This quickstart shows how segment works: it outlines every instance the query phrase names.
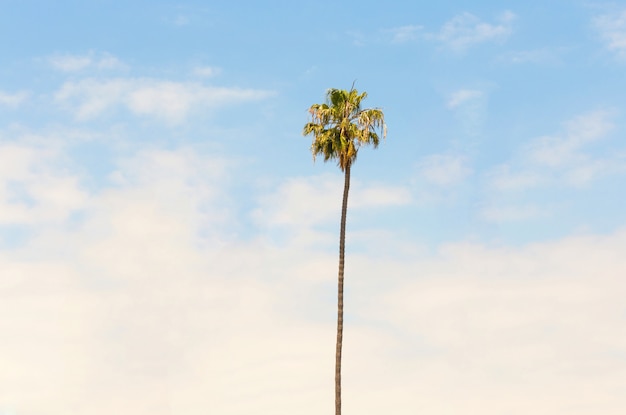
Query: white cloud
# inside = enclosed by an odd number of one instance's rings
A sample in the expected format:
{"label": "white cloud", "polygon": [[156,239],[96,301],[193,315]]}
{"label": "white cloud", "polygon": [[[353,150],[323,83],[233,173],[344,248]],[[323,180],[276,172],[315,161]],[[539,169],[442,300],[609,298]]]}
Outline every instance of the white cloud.
{"label": "white cloud", "polygon": [[596,17],[593,21],[593,24],[600,34],[605,43],[607,48],[621,58],[626,58],[626,10],[622,10],[613,14],[608,14]]}
{"label": "white cloud", "polygon": [[218,75],[221,73],[221,69],[217,67],[211,66],[200,66],[193,69],[193,73],[195,76],[207,78],[213,77]]}
{"label": "white cloud", "polygon": [[48,61],[53,68],[63,72],[77,72],[89,69],[104,70],[113,70],[126,69],[128,65],[126,65],[116,57],[108,53],[98,53],[91,51],[83,55],[59,54],[48,57]]}
{"label": "white cloud", "polygon": [[513,64],[522,64],[526,63],[539,64],[554,64],[560,62],[560,56],[565,50],[562,48],[558,49],[540,48],[542,49],[523,50],[506,52],[498,58],[498,61]]}
{"label": "white cloud", "polygon": [[502,206],[498,205],[496,206],[489,206],[482,209],[481,214],[482,218],[489,222],[499,223],[520,221],[550,216],[550,210],[533,205],[522,205]]}
{"label": "white cloud", "polygon": [[553,167],[561,166],[578,162],[586,158],[581,151],[584,146],[605,137],[613,128],[613,124],[610,120],[612,113],[607,111],[596,111],[575,118],[565,124],[566,130],[564,136],[548,136],[535,139],[529,146],[529,156],[533,162]]}
{"label": "white cloud", "polygon": [[348,30],[350,31],[346,31],[346,35],[350,38],[351,38],[353,45],[360,47],[365,45],[366,43],[366,37],[362,32],[353,30]]}
{"label": "white cloud", "polygon": [[30,97],[30,93],[26,91],[20,91],[15,93],[11,93],[0,91],[0,106],[7,106],[13,108],[17,108],[26,101]]}
{"label": "white cloud", "polygon": [[618,173],[626,169],[625,162],[613,154],[599,157],[584,148],[597,141],[606,138],[607,134],[613,130],[613,124],[610,120],[612,113],[605,111],[597,111],[576,118],[565,125],[566,131],[563,136],[548,136],[535,139],[527,148],[528,159],[530,164],[539,168],[543,167],[552,169],[552,175],[557,174],[556,180],[575,186],[581,186],[589,184],[598,177],[608,174]]}
{"label": "white cloud", "polygon": [[[619,244],[625,241],[626,234],[622,232],[612,236],[569,238],[558,242],[533,245],[520,249],[491,249],[470,244],[453,245],[441,250],[445,260],[422,263],[415,267],[423,277],[393,287],[383,302],[370,303],[368,317],[392,322],[394,329],[415,333],[415,337],[404,336],[404,342],[378,351],[380,355],[403,352],[404,371],[394,366],[394,375],[405,374],[404,380],[410,379],[419,368],[434,375],[418,385],[422,396],[404,400],[397,405],[420,408],[443,414],[451,414],[465,411],[488,414],[537,412],[542,414],[571,413],[582,414],[598,410],[616,415],[626,401],[622,394],[625,388],[612,389],[626,379],[626,363],[620,350],[626,343],[626,337],[620,327],[624,322],[624,308],[620,300],[625,288],[620,276],[626,265],[620,257]],[[455,396],[454,402],[444,399],[447,394]],[[409,358],[412,350],[421,350],[414,353],[415,359]],[[375,373],[384,377],[381,366]],[[368,264],[363,264],[358,271],[363,272]],[[386,389],[381,395],[389,396]]]}
{"label": "white cloud", "polygon": [[411,201],[411,194],[407,188],[400,186],[387,185],[377,184],[365,185],[359,182],[355,182],[351,201],[351,205],[354,209],[384,207],[389,206],[400,206],[409,204]]}
{"label": "white cloud", "polygon": [[508,200],[515,191],[519,196],[523,192],[539,188],[587,187],[601,178],[626,173],[626,153],[612,150],[594,149],[592,145],[606,139],[614,127],[612,120],[614,113],[610,111],[594,111],[574,118],[564,124],[564,131],[558,134],[536,138],[520,149],[512,160],[494,167],[486,173],[487,187],[490,202],[481,212],[482,217],[488,221],[499,223],[532,219],[552,216],[557,214],[556,209],[521,200],[515,206]]}
{"label": "white cloud", "polygon": [[469,136],[476,136],[480,134],[484,126],[487,114],[488,96],[487,92],[481,89],[469,88],[463,88],[449,94],[445,99],[447,108],[453,111],[455,116],[459,122],[465,134]]}
{"label": "white cloud", "polygon": [[511,172],[511,167],[507,164],[503,164],[493,168],[488,174],[490,184],[495,190],[504,191],[509,191],[522,190],[534,187],[544,182],[545,178],[540,172],[531,170]]}
{"label": "white cloud", "polygon": [[607,154],[595,153],[589,149],[591,145],[606,138],[614,128],[612,120],[614,112],[601,110],[581,115],[565,123],[563,132],[559,134],[539,137],[530,141],[521,151],[517,160],[497,166],[488,174],[491,186],[499,190],[522,190],[544,185],[559,185],[582,186],[587,185],[602,176],[620,173],[626,171],[626,164],[622,156],[616,153]]}
{"label": "white cloud", "polygon": [[461,89],[451,94],[448,100],[447,104],[448,108],[453,109],[458,107],[470,101],[482,98],[484,94],[482,90],[468,89]]}
{"label": "white cloud", "polygon": [[[301,228],[305,228],[325,223],[330,220],[336,221],[341,211],[341,200],[343,189],[343,177],[338,175],[323,175],[304,178],[292,178],[279,185],[277,190],[262,197],[259,208],[254,214],[256,220],[266,226],[273,226],[280,225]],[[349,196],[349,205],[351,210],[367,209],[379,207],[407,205],[412,200],[409,190],[405,187],[376,184],[367,185],[356,181],[352,181]]]}
{"label": "white cloud", "polygon": [[474,45],[486,42],[501,42],[506,40],[513,31],[512,24],[516,17],[514,13],[508,11],[499,16],[496,23],[492,24],[484,22],[474,15],[466,12],[454,17],[443,25],[439,32],[427,36],[440,42],[447,47],[455,51],[463,51]]}
{"label": "white cloud", "polygon": [[81,210],[88,204],[89,196],[81,187],[79,177],[68,172],[63,167],[63,160],[59,149],[52,145],[41,142],[37,144],[7,143],[0,144],[0,225],[41,225],[62,223],[74,212]]}
{"label": "white cloud", "polygon": [[190,20],[188,16],[182,15],[178,15],[174,20],[173,22],[175,26],[186,26],[190,24]]}
{"label": "white cloud", "polygon": [[443,154],[437,154],[424,157],[417,165],[418,175],[430,183],[441,186],[447,186],[457,184],[461,182],[469,176],[472,172],[471,168],[468,165],[468,161],[467,157],[459,155]]}
{"label": "white cloud", "polygon": [[86,120],[97,117],[106,111],[121,106],[129,110],[134,114],[159,117],[171,123],[180,123],[197,107],[214,108],[244,102],[263,99],[271,96],[274,92],[261,90],[205,86],[199,83],[166,81],[147,78],[118,78],[109,80],[88,79],[66,82],[55,95],[56,101],[72,110],[78,120]]}
{"label": "white cloud", "polygon": [[71,72],[83,70],[92,64],[92,58],[88,56],[79,56],[66,55],[62,56],[54,56],[49,59],[51,65],[56,69],[66,72]]}
{"label": "white cloud", "polygon": [[390,40],[394,43],[403,43],[417,40],[421,31],[423,30],[423,26],[409,25],[394,28],[386,30],[392,34],[392,39]]}

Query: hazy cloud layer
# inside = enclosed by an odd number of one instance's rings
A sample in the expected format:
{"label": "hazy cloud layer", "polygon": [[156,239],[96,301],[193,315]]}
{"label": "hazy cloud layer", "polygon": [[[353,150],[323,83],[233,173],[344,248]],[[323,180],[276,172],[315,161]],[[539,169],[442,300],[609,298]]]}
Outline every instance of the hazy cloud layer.
{"label": "hazy cloud layer", "polygon": [[[247,240],[226,239],[229,214],[228,161],[189,148],[142,150],[119,161],[111,184],[92,194],[82,220],[70,228],[52,226],[29,238],[21,247],[0,253],[1,284],[0,327],[4,340],[0,345],[0,401],[3,408],[13,408],[18,413],[65,414],[69,408],[81,413],[101,414],[130,411],[136,414],[175,414],[275,412],[320,413],[332,400],[336,249],[303,249],[308,233],[301,244],[276,245],[259,235]],[[358,412],[387,408],[401,414],[421,410],[449,415],[469,410],[496,415],[504,411],[583,414],[598,406],[607,415],[619,415],[625,404],[624,305],[626,263],[622,254],[626,233],[620,231],[604,236],[581,236],[518,248],[491,248],[475,243],[442,244],[435,253],[389,257],[348,253],[347,266],[345,392],[346,410]],[[341,176],[289,179],[259,199],[259,225],[288,224],[296,232],[336,214],[341,190]],[[355,185],[354,211],[404,204],[409,200],[402,188]],[[403,252],[403,238],[371,232],[360,243]],[[4,176],[28,176],[28,163],[16,163]],[[368,225],[349,231],[349,238],[367,235]],[[310,217],[317,207],[323,209],[319,217]]]}

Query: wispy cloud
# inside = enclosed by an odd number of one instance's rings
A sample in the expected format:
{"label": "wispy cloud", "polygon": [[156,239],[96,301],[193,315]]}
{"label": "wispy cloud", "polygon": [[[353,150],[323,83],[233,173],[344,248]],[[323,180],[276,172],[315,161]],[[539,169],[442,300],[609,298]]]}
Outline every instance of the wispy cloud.
{"label": "wispy cloud", "polygon": [[13,93],[9,93],[4,91],[0,91],[0,106],[5,106],[13,108],[17,108],[26,101],[30,97],[30,93],[26,91],[21,91]]}
{"label": "wispy cloud", "polygon": [[462,88],[446,95],[445,98],[447,108],[453,112],[463,129],[464,133],[470,136],[476,136],[481,132],[487,115],[488,95],[487,90],[472,88]]}
{"label": "wispy cloud", "polygon": [[542,172],[531,170],[526,170],[511,172],[511,166],[507,164],[502,164],[492,169],[488,176],[488,179],[492,188],[501,191],[516,191],[535,187],[540,184],[545,180],[545,176],[540,173]]}
{"label": "wispy cloud", "polygon": [[503,42],[509,37],[513,30],[512,24],[516,17],[514,13],[508,11],[501,14],[497,19],[495,23],[488,23],[481,20],[476,16],[470,13],[463,13],[454,17],[443,25],[439,32],[428,35],[428,37],[439,42],[446,47],[454,51],[460,52],[480,43],[491,42]]}
{"label": "wispy cloud", "polygon": [[352,40],[352,44],[359,47],[364,46],[367,42],[368,38],[367,37],[363,32],[355,30],[350,30],[346,32],[346,35]]}
{"label": "wispy cloud", "polygon": [[563,132],[559,134],[539,137],[532,140],[522,148],[517,160],[497,166],[488,174],[491,186],[502,191],[518,191],[544,185],[556,185],[583,186],[604,175],[616,174],[626,170],[626,161],[619,154],[613,153],[609,154],[595,153],[588,147],[606,138],[615,126],[611,120],[615,112],[602,110],[581,115],[565,123]]}
{"label": "wispy cloud", "polygon": [[211,15],[211,9],[207,7],[179,4],[170,7],[166,7],[163,9],[165,13],[162,19],[168,24],[181,28],[206,23]]}
{"label": "wispy cloud", "polygon": [[392,206],[401,206],[409,204],[412,198],[408,188],[396,185],[371,184],[367,185],[357,182],[355,182],[351,206],[355,209],[376,208],[380,208]]}
{"label": "wispy cloud", "polygon": [[607,111],[598,111],[583,115],[565,123],[565,134],[560,136],[547,136],[538,138],[531,142],[527,150],[531,161],[535,163],[552,167],[558,167],[572,164],[583,161],[588,157],[582,152],[583,147],[606,136],[614,127],[613,123],[610,120],[612,113]]}
{"label": "wispy cloud", "polygon": [[551,212],[549,209],[530,204],[526,205],[515,205],[505,206],[497,205],[485,207],[481,211],[481,215],[483,219],[489,222],[499,223],[520,221],[550,216]]}
{"label": "wispy cloud", "polygon": [[182,15],[178,15],[173,21],[174,25],[177,26],[185,26],[189,24],[190,22],[190,20],[188,16]]}
{"label": "wispy cloud", "polygon": [[[300,229],[308,228],[336,220],[338,212],[340,212],[341,193],[343,188],[343,182],[341,176],[329,175],[301,178],[292,178],[279,185],[276,191],[264,194],[259,203],[259,207],[253,215],[258,224],[262,226],[284,226]],[[351,186],[350,208],[354,210],[381,208],[406,205],[411,202],[411,193],[407,187],[378,184],[365,184],[358,182],[353,182]]]}
{"label": "wispy cloud", "polygon": [[448,186],[461,183],[464,180],[472,173],[472,169],[468,165],[468,158],[462,155],[442,154],[435,154],[423,158],[417,165],[418,175],[428,182],[440,186]]}
{"label": "wispy cloud", "polygon": [[63,72],[78,72],[88,70],[117,70],[126,69],[128,66],[116,57],[108,53],[98,53],[91,51],[86,54],[81,55],[63,54],[57,54],[49,57],[48,61],[51,66],[56,69]]}
{"label": "wispy cloud", "polygon": [[484,94],[483,91],[474,89],[462,89],[450,94],[447,104],[448,108],[453,109],[469,101],[481,98]]}
{"label": "wispy cloud", "polygon": [[422,40],[439,43],[446,48],[458,52],[463,52],[475,45],[488,42],[504,42],[513,32],[513,22],[517,16],[512,12],[507,11],[498,16],[494,23],[485,22],[473,14],[466,12],[455,16],[449,20],[436,32],[429,32],[421,25],[405,25],[383,30],[388,40],[394,43],[404,43]]}
{"label": "wispy cloud", "polygon": [[557,213],[556,209],[532,199],[533,191],[539,192],[546,189],[585,188],[604,177],[626,174],[626,148],[616,151],[600,144],[607,139],[614,127],[612,119],[614,115],[613,111],[600,110],[583,114],[564,123],[563,131],[553,135],[544,136],[533,139],[519,149],[511,160],[493,167],[486,174],[487,194],[490,201],[481,211],[482,218],[488,221],[499,223],[549,217]]}
{"label": "wispy cloud", "polygon": [[107,111],[120,106],[128,110],[135,115],[152,116],[162,118],[171,123],[178,123],[184,121],[191,111],[197,107],[214,108],[245,102],[263,99],[273,95],[273,91],[221,87],[205,86],[199,83],[166,81],[148,78],[117,78],[104,80],[96,79],[88,79],[66,82],[55,94],[56,101],[71,110],[78,120],[87,120],[96,117]]}
{"label": "wispy cloud", "polygon": [[407,25],[385,30],[390,33],[392,37],[391,39],[392,43],[403,43],[418,40],[420,36],[424,26],[414,25]]}
{"label": "wispy cloud", "polygon": [[607,49],[615,53],[620,58],[626,58],[626,9],[610,14],[604,14],[593,19],[593,24],[596,29],[605,43]]}
{"label": "wispy cloud", "polygon": [[198,66],[193,69],[193,74],[196,76],[206,78],[214,77],[220,74],[221,72],[221,68],[213,66]]}
{"label": "wispy cloud", "polygon": [[541,49],[535,49],[512,51],[507,52],[498,57],[499,62],[511,64],[554,64],[559,63],[561,59],[561,54],[566,50],[564,49],[539,48]]}

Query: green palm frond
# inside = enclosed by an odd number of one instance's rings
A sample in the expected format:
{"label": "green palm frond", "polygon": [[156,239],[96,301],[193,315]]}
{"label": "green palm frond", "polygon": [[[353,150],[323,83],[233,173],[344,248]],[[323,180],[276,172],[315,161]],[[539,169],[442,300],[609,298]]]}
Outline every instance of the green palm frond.
{"label": "green palm frond", "polygon": [[351,90],[329,89],[326,95],[326,102],[322,104],[315,104],[310,107],[311,122],[307,123],[303,130],[303,136],[313,135],[313,142],[311,148],[314,160],[318,156],[323,157],[325,162],[331,160],[337,160],[339,166],[343,171],[349,165],[355,162],[359,148],[363,145],[371,145],[375,148],[379,145],[381,133],[383,140],[386,136],[386,126],[382,110],[376,108],[372,109],[361,109],[361,103],[367,96],[366,92],[359,93],[356,89],[352,88]]}

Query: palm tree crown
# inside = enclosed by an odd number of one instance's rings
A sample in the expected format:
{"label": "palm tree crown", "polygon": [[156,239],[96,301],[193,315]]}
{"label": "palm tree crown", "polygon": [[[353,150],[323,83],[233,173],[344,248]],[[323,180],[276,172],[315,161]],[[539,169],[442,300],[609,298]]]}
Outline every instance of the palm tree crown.
{"label": "palm tree crown", "polygon": [[326,96],[326,103],[312,105],[309,110],[312,120],[305,125],[303,132],[304,136],[313,134],[314,138],[311,148],[314,159],[319,155],[324,157],[325,162],[332,159],[336,159],[341,170],[344,171],[349,164],[353,164],[356,159],[359,148],[363,145],[373,145],[375,149],[379,145],[380,138],[376,131],[381,130],[383,139],[386,135],[386,127],[382,110],[378,109],[361,109],[361,101],[368,96],[366,92],[360,93],[353,87],[351,90],[329,89]]}

